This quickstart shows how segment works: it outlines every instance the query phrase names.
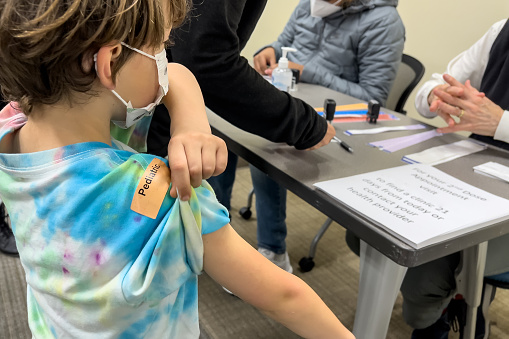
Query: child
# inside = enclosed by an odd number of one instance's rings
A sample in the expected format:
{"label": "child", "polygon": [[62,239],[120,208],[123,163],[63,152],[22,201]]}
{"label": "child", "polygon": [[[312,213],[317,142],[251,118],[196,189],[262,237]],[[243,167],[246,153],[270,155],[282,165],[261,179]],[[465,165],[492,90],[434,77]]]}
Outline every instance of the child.
{"label": "child", "polygon": [[[170,185],[167,162],[155,156],[134,153],[110,136],[110,120],[124,129],[149,112],[167,91],[167,78],[175,79],[171,84],[198,96],[196,83],[188,71],[177,65],[168,65],[169,75],[165,75],[163,39],[184,18],[187,5],[185,0],[112,0],[108,1],[78,0],[45,2],[0,0],[0,81],[4,95],[14,101],[0,113],[0,196],[10,213],[22,264],[26,272],[29,326],[35,338],[71,337],[116,338],[195,338],[199,336],[197,302],[197,276],[203,269],[218,282],[300,335],[315,338],[354,338],[310,288],[299,279],[274,266],[238,236],[228,223],[228,212],[220,205],[206,182],[191,192],[189,202],[174,198],[167,192]],[[173,120],[183,132],[193,135],[189,120],[179,114]],[[142,128],[126,129],[119,137],[132,134],[143,141]],[[168,100],[169,107],[179,106],[190,94]],[[200,112],[204,112],[203,99],[190,97],[201,105]]]}

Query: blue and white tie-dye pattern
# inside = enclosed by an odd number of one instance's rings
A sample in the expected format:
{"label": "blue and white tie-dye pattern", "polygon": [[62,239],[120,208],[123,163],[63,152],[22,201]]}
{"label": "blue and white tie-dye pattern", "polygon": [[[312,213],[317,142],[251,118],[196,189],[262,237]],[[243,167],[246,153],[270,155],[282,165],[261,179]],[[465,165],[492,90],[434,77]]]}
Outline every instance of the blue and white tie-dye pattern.
{"label": "blue and white tie-dye pattern", "polygon": [[[30,154],[0,154],[0,196],[10,214],[21,260],[26,273],[28,288],[28,319],[34,338],[195,338],[199,337],[197,293],[197,276],[203,268],[203,246],[200,235],[216,231],[229,222],[227,210],[218,203],[210,186],[205,182],[194,191],[189,202],[176,201],[167,194],[155,220],[131,211],[130,204],[138,182],[154,156],[124,151],[99,142],[87,142]],[[26,116],[8,106],[0,114],[0,140],[25,124]]]}

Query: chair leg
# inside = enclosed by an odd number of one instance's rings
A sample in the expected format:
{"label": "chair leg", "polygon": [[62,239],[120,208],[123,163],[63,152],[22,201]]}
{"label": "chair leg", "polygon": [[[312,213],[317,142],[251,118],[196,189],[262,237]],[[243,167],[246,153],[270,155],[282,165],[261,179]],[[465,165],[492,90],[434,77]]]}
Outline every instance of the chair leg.
{"label": "chair leg", "polygon": [[254,194],[254,188],[252,188],[248,195],[247,206],[240,208],[239,213],[241,216],[243,218],[247,220],[252,216],[251,208],[252,206],[252,202]]}
{"label": "chair leg", "polygon": [[308,257],[304,257],[299,261],[299,265],[301,269],[301,271],[306,272],[310,271],[314,266],[314,259],[316,252],[316,250],[318,243],[331,224],[333,219],[328,218],[321,227],[317,234],[315,236],[311,243]]}

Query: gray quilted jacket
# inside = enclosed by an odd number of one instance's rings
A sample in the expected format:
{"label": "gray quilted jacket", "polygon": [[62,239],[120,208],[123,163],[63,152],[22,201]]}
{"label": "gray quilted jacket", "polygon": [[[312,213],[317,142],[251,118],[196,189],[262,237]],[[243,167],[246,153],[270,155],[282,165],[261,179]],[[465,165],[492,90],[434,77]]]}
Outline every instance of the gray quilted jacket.
{"label": "gray quilted jacket", "polygon": [[349,7],[324,18],[315,18],[310,15],[310,0],[301,0],[277,41],[270,45],[275,49],[277,61],[281,55],[281,47],[288,46],[296,48],[298,52],[289,53],[288,60],[304,65],[301,81],[307,83],[318,84],[363,100],[375,99],[384,104],[387,98],[402,56],[405,36],[404,26],[396,8],[399,0],[357,0]]}

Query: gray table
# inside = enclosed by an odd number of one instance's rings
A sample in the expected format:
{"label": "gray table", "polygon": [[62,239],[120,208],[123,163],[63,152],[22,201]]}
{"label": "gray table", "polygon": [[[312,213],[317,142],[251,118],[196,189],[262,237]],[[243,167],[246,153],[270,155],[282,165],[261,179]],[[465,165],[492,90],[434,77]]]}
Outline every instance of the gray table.
{"label": "gray table", "polygon": [[[241,130],[230,124],[209,110],[208,117],[214,133],[225,140],[229,149],[267,174],[276,181],[335,221],[361,238],[361,254],[359,294],[353,333],[357,338],[364,339],[385,338],[395,300],[407,269],[458,251],[464,251],[465,263],[461,282],[465,282],[463,292],[469,305],[468,321],[469,325],[466,330],[466,338],[472,337],[475,324],[475,310],[479,303],[488,240],[509,233],[509,221],[500,222],[421,249],[414,248],[383,230],[375,222],[313,187],[316,182],[405,165],[401,160],[402,156],[466,138],[456,134],[449,134],[429,140],[393,153],[382,152],[367,145],[368,142],[417,133],[424,131],[401,131],[371,135],[345,136],[342,131],[346,129],[360,129],[372,126],[365,122],[335,124],[337,135],[355,149],[352,155],[333,143],[314,151],[299,151],[285,144],[272,142]],[[472,185],[499,196],[509,199],[509,189],[499,181],[474,173],[471,167],[493,160],[509,167],[509,153],[490,146],[487,150],[435,166],[440,170]],[[359,100],[320,86],[299,83],[299,90],[291,94],[302,99],[314,107],[322,107],[325,98],[334,99],[338,105],[355,103]],[[377,127],[414,124],[419,122],[391,111],[401,120],[377,122]]]}

